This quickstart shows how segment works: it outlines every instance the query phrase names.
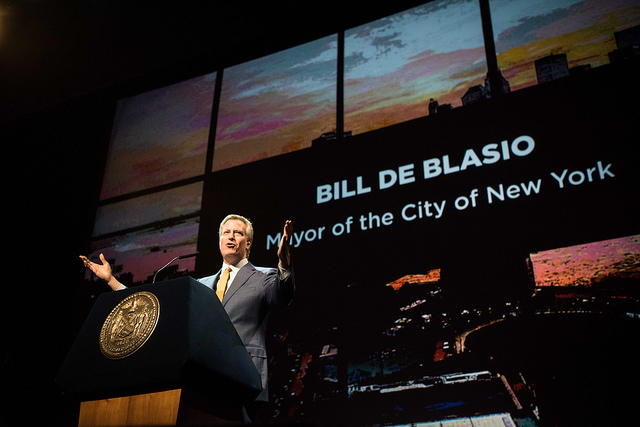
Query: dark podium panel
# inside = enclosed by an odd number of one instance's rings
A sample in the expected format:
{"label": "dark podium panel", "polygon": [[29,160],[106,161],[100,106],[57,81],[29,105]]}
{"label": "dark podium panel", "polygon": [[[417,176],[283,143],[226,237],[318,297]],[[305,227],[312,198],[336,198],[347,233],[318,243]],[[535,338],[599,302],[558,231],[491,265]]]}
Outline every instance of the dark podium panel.
{"label": "dark podium panel", "polygon": [[[101,294],[95,303],[59,372],[56,381],[64,390],[78,395],[85,400],[153,392],[184,387],[200,391],[209,396],[242,403],[253,400],[261,390],[260,377],[246,349],[214,292],[192,278],[186,277],[163,282]],[[112,310],[126,297],[142,291],[148,291],[156,296],[159,304],[159,313],[156,327],[147,340],[136,352],[120,359],[110,359],[103,354],[100,348],[100,335],[102,327]]]}

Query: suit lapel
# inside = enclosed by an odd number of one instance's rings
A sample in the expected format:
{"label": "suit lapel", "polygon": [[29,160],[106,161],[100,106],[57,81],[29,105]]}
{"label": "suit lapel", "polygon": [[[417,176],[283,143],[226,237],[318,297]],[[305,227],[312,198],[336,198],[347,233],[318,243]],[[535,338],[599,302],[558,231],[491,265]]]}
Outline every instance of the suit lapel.
{"label": "suit lapel", "polygon": [[216,274],[213,279],[213,284],[212,288],[215,292],[217,285],[217,284],[220,278],[222,273],[222,269],[220,269]]}
{"label": "suit lapel", "polygon": [[225,293],[222,303],[224,307],[228,301],[247,281],[251,275],[253,275],[256,270],[251,263],[248,263],[240,269],[233,280],[233,281]]}

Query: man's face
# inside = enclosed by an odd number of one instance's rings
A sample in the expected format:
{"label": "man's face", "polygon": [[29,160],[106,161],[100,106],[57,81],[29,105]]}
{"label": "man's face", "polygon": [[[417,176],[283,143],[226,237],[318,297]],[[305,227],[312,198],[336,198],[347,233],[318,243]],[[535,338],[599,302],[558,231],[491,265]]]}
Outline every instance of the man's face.
{"label": "man's face", "polygon": [[221,254],[224,260],[228,264],[234,264],[247,257],[248,252],[251,242],[246,239],[246,225],[240,220],[231,219],[224,224],[220,233],[219,240]]}

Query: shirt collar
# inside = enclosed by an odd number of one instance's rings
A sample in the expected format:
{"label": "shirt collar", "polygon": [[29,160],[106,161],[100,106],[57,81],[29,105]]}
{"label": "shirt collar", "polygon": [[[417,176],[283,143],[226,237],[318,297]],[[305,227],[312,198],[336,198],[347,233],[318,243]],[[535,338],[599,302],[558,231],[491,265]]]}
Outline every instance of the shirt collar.
{"label": "shirt collar", "polygon": [[231,267],[231,271],[236,274],[241,268],[247,264],[248,264],[248,258],[244,258],[234,265],[230,265],[226,263],[223,262],[222,271],[224,271],[227,267]]}

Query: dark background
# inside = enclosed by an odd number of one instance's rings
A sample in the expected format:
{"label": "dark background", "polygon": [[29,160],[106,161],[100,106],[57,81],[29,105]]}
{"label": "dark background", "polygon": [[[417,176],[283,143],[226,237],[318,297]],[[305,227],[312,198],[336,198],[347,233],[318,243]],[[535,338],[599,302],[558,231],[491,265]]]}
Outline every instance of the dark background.
{"label": "dark background", "polygon": [[[2,289],[0,425],[76,425],[78,404],[52,381],[90,308],[91,296],[101,289],[77,289],[84,270],[77,257],[88,249],[116,101],[122,97],[272,53],[418,5],[425,1],[400,1],[384,3],[357,2],[216,4],[188,1],[0,1],[0,141],[8,150],[4,171],[5,246],[4,257],[5,282]],[[518,257],[528,250],[541,250],[585,241],[584,233],[593,224],[608,225],[588,232],[587,242],[638,233],[637,197],[637,171],[633,173],[637,150],[638,88],[637,73],[625,72],[621,88],[603,71],[594,70],[600,74],[597,85],[584,80],[514,93],[505,104],[493,104],[492,110],[453,111],[452,118],[440,120],[435,132],[459,142],[454,151],[467,148],[464,138],[449,133],[461,115],[474,118],[478,124],[493,120],[501,125],[474,135],[475,140],[488,142],[521,135],[518,118],[535,117],[531,130],[540,144],[528,162],[540,162],[543,171],[585,166],[581,159],[598,160],[604,154],[615,161],[619,186],[603,183],[566,192],[544,192],[545,204],[553,213],[551,220],[538,201],[535,214],[530,216],[530,200],[511,201],[509,207],[493,206],[478,211],[462,229],[455,218],[429,238],[462,242],[445,253],[435,253],[428,268],[440,267],[442,263],[458,266],[457,257],[464,257],[467,268],[460,273],[459,283],[482,270],[487,283],[504,272],[505,259],[492,270],[474,255]],[[343,177],[337,172],[351,165],[350,160],[368,142],[404,141],[410,152],[383,159],[359,158],[365,170],[403,162],[413,154],[417,162],[439,151],[446,153],[451,149],[444,146],[425,151],[414,145],[418,133],[434,130],[428,118],[356,139],[341,164],[329,151],[313,153],[325,161],[321,170],[308,172],[321,184]],[[469,189],[472,171],[449,177],[443,197]],[[339,250],[358,255],[358,248],[384,241],[389,237],[373,232],[363,241],[349,239]],[[287,162],[278,158],[248,168],[261,177],[274,167],[282,171]],[[497,165],[480,170],[481,185],[502,182]],[[512,242],[512,246],[501,247],[495,231],[524,234],[525,242]],[[373,211],[370,198],[343,205],[344,212]],[[275,232],[281,219],[277,211],[256,226],[262,231]],[[336,213],[321,223],[299,221],[300,228],[337,223],[343,216]],[[375,279],[385,283],[407,273],[404,266]],[[413,189],[395,192],[394,206],[413,197]],[[535,179],[516,164],[508,167],[512,177]],[[558,151],[548,144],[563,142],[569,133],[572,143]],[[298,207],[291,205],[297,218],[304,218],[307,202]],[[312,301],[318,288],[307,288],[301,297]],[[314,186],[299,182],[297,192],[306,193]],[[305,163],[306,152],[287,157]],[[206,262],[216,249],[203,247]],[[566,129],[567,113],[578,125]],[[311,312],[296,314],[319,318],[324,314]],[[527,224],[508,221],[528,216]],[[543,237],[536,232],[542,226],[549,232]],[[497,111],[510,111],[510,116],[496,116]],[[482,242],[471,248],[465,246],[469,241]],[[222,173],[215,178],[224,183],[226,175]],[[355,279],[347,276],[337,286]],[[375,263],[386,262],[382,253]],[[619,363],[613,371],[622,376]],[[262,185],[278,181],[277,175]]]}
{"label": "dark background", "polygon": [[423,1],[403,1],[384,3],[327,1],[321,2],[227,2],[167,0],[111,1],[101,0],[1,0],[0,5],[0,141],[5,149],[3,197],[5,238],[3,268],[6,273],[2,289],[0,400],[0,425],[78,424],[75,401],[65,395],[52,381],[90,308],[87,302],[99,289],[77,290],[84,270],[77,256],[88,251],[115,106],[117,99],[275,52],[418,5]]}

